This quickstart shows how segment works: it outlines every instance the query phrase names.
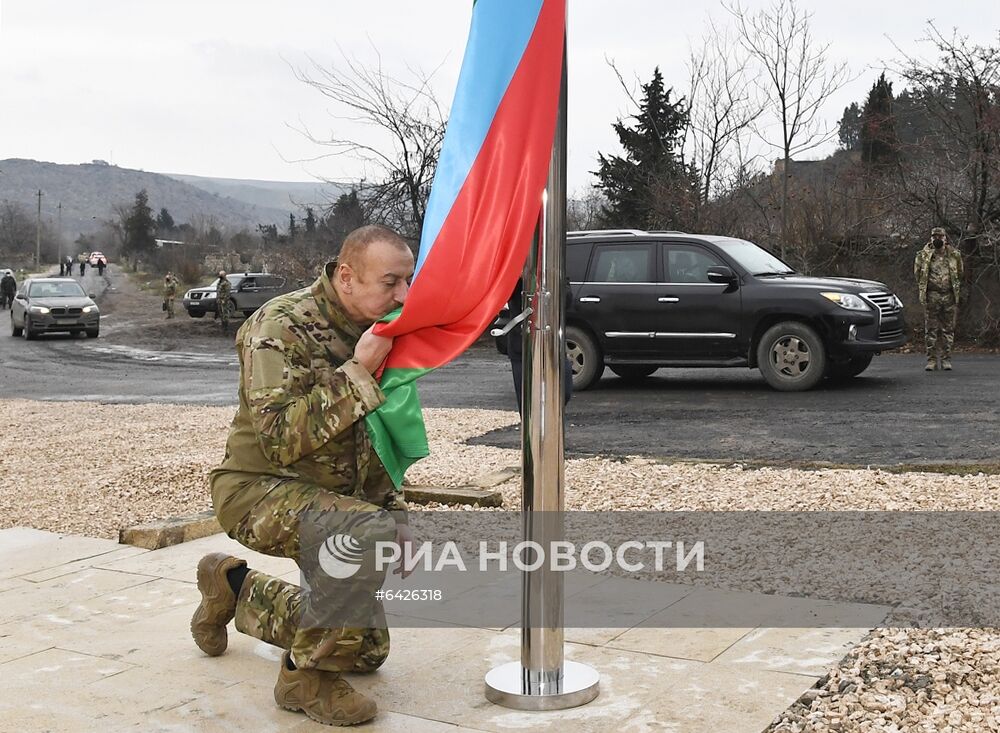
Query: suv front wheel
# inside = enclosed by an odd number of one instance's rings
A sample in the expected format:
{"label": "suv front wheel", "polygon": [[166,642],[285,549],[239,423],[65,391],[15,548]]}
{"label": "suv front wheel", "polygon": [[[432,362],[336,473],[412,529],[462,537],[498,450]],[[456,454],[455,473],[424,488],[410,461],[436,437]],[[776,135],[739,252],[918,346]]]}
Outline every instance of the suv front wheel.
{"label": "suv front wheel", "polygon": [[580,391],[588,389],[598,381],[604,372],[604,362],[599,350],[593,338],[585,331],[575,326],[568,326],[566,330],[566,349],[572,372],[573,391]]}
{"label": "suv front wheel", "polygon": [[777,323],[766,331],[757,346],[757,361],[759,369],[769,385],[778,391],[805,391],[813,388],[823,379],[826,369],[827,359],[823,343],[816,331],[804,323],[792,321]]}

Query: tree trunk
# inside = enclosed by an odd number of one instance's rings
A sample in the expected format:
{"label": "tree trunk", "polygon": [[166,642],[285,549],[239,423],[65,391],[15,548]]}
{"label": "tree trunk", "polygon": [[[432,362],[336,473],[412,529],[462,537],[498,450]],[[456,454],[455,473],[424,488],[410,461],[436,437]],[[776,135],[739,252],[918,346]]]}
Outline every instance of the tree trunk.
{"label": "tree trunk", "polygon": [[781,215],[780,248],[780,256],[783,261],[787,261],[787,227],[788,183],[790,172],[790,156],[786,153],[784,160],[782,182]]}

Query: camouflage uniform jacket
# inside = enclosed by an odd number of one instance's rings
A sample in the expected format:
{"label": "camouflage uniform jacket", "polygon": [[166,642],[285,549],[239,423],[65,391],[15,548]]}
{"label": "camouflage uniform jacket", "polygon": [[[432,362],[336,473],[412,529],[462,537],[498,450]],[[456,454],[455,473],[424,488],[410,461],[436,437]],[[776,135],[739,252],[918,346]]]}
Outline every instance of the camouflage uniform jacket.
{"label": "camouflage uniform jacket", "polygon": [[[223,463],[210,474],[213,503],[221,525],[229,532],[269,491],[281,491],[281,478],[303,480],[339,494],[352,496],[391,510],[406,510],[401,494],[396,491],[371,446],[363,417],[381,405],[385,398],[371,374],[352,355],[362,330],[345,316],[326,269],[311,287],[273,298],[249,318],[238,331],[236,341],[241,370],[238,410],[231,427]],[[280,481],[259,481],[263,477]]]}
{"label": "camouflage uniform jacket", "polygon": [[[914,264],[914,275],[917,281],[919,300],[922,304],[926,303],[926,298],[930,276],[932,260],[937,251],[932,243],[928,243],[917,253]],[[956,304],[959,300],[960,291],[963,272],[963,262],[960,252],[950,245],[946,244],[940,249],[940,256],[947,257],[949,279]]]}
{"label": "camouflage uniform jacket", "polygon": [[169,280],[165,280],[164,285],[164,290],[163,292],[164,298],[172,298],[176,296],[177,285],[176,284],[176,280],[171,279]]}
{"label": "camouflage uniform jacket", "polygon": [[220,278],[217,284],[217,302],[220,304],[228,304],[231,292],[231,286],[228,278]]}

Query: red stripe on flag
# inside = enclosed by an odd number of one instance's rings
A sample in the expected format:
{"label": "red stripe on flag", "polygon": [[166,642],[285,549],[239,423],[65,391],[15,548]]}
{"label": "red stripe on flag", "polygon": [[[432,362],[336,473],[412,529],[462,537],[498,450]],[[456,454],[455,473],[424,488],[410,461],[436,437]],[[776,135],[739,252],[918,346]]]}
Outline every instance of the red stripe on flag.
{"label": "red stripe on flag", "polygon": [[565,0],[545,0],[532,35],[473,166],[410,293],[400,317],[375,329],[384,336],[398,336],[386,364],[386,368],[424,368],[441,366],[458,356],[480,335],[506,302],[523,267],[538,220],[555,131],[563,57]]}

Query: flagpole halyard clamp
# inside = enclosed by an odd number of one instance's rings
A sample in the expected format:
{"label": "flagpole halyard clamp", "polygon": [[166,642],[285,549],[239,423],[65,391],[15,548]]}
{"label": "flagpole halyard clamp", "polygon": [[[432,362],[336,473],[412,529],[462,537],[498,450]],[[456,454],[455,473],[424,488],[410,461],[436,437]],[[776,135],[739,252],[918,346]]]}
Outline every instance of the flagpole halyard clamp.
{"label": "flagpole halyard clamp", "polygon": [[502,328],[495,328],[490,331],[490,335],[493,337],[499,337],[507,334],[516,326],[523,322],[533,313],[533,309],[530,307],[526,307],[519,315],[512,319]]}

